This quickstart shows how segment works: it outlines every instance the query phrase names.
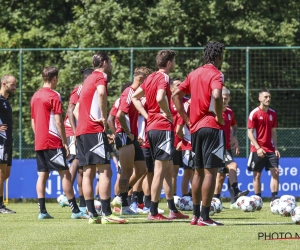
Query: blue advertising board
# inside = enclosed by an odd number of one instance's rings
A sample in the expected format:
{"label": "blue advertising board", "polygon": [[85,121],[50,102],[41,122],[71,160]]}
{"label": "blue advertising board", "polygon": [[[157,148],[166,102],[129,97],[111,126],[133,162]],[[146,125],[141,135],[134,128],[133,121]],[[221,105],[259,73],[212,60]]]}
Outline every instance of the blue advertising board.
{"label": "blue advertising board", "polygon": [[[11,171],[11,175],[8,184],[8,194],[9,198],[36,198],[36,181],[38,176],[37,172],[36,159],[30,159],[28,160],[13,160]],[[286,194],[292,195],[296,197],[300,197],[300,170],[298,167],[300,164],[300,158],[281,158],[279,164],[279,173],[280,177],[279,196]],[[238,180],[240,189],[243,190],[247,189],[250,191],[250,195],[254,194],[253,189],[253,176],[251,172],[247,171],[246,167],[247,165],[247,158],[235,158],[236,161],[239,167],[238,173]],[[56,198],[63,193],[60,175],[56,172],[52,172],[46,184],[46,198]],[[270,185],[271,173],[269,172],[263,171],[261,180],[262,184],[262,197],[271,197]],[[180,184],[183,174],[183,170],[181,167],[178,174],[177,187],[177,195],[181,196]],[[112,171],[113,169],[112,186],[112,198],[114,195],[113,187],[116,179],[117,172],[113,161],[111,161]],[[225,180],[222,190],[221,197],[229,197],[227,182]],[[78,188],[77,183],[75,180],[74,188],[75,196],[78,197]],[[160,197],[165,198],[163,189]],[[94,183],[96,186],[96,179]]]}

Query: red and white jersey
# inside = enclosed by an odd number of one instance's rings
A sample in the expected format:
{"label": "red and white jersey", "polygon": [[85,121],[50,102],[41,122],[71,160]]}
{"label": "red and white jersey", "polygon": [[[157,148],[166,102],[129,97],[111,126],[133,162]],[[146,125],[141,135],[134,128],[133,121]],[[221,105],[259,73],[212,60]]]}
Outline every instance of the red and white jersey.
{"label": "red and white jersey", "polygon": [[[180,125],[184,125],[183,128],[183,136],[181,149],[184,150],[192,150],[191,139],[191,135],[189,127],[186,125],[182,117],[178,114],[178,124]],[[184,104],[184,109],[188,116],[190,116],[190,102],[188,101],[187,100]]]}
{"label": "red and white jersey", "polygon": [[116,118],[119,107],[120,102],[120,98],[118,98],[114,103],[111,109],[109,114],[115,117],[115,125],[116,131],[119,126],[120,128],[120,125],[117,118]]}
{"label": "red and white jersey", "polygon": [[[140,146],[143,148],[150,148],[150,145],[147,137],[146,128],[147,120],[141,115],[139,115],[138,120],[138,136],[143,139],[143,144]],[[144,97],[142,97],[141,100],[140,100],[143,106],[147,113],[148,109],[146,101],[146,98]]]}
{"label": "red and white jersey", "polygon": [[[177,144],[182,140],[177,136],[176,131],[177,125],[179,125],[178,120],[180,116],[178,113],[178,112],[172,99],[171,98],[170,104],[171,102],[170,109],[173,119],[174,136],[174,146],[176,149]],[[188,98],[184,97],[182,99],[183,104],[184,103],[189,100]]]}
{"label": "red and white jersey", "polygon": [[104,127],[101,123],[94,121],[101,118],[101,114],[98,101],[98,95],[97,86],[103,85],[106,89],[106,94],[108,94],[107,87],[108,83],[107,80],[107,76],[105,73],[97,71],[93,71],[93,73],[87,77],[83,85],[80,95],[79,102],[80,102],[79,109],[78,122],[76,132],[76,136],[84,134],[91,134],[95,133],[104,132]]}
{"label": "red and white jersey", "polygon": [[[139,114],[137,110],[132,102],[132,95],[134,94],[135,90],[130,86],[125,89],[121,95],[120,99],[119,110],[120,110],[125,113],[126,122],[127,126],[129,129],[131,134],[135,135],[133,136],[138,136],[138,131],[137,122]],[[124,132],[123,128],[120,126],[118,127],[117,128],[117,133]]]}
{"label": "red and white jersey", "polygon": [[[82,88],[82,84],[73,89],[72,93],[70,95],[69,105],[72,104],[76,105],[79,99],[80,93]],[[70,123],[67,113],[64,122],[64,123],[66,134],[67,137],[72,136],[74,136],[74,133]]]}
{"label": "red and white jersey", "polygon": [[198,68],[190,73],[185,80],[178,88],[183,92],[191,95],[190,114],[190,129],[191,133],[195,133],[197,131],[201,128],[206,127],[218,129],[222,129],[222,125],[217,122],[215,118],[214,101],[212,95],[213,89],[218,89],[222,90],[224,79],[223,75],[214,65],[210,64],[206,64],[203,66]]}
{"label": "red and white jersey", "polygon": [[224,120],[225,126],[224,124],[223,129],[225,134],[226,146],[226,150],[230,150],[231,148],[231,127],[236,125],[236,122],[234,114],[232,110],[228,107],[226,107],[226,109],[222,114]]}
{"label": "red and white jersey", "polygon": [[[250,129],[254,129],[254,136],[257,142],[262,149],[266,152],[274,152],[275,150],[273,143],[272,136],[272,128],[277,128],[277,116],[275,111],[269,108],[267,112],[264,112],[260,107],[256,107],[250,114],[248,120],[248,128]],[[256,152],[256,149],[252,143],[251,144],[250,152]]]}
{"label": "red and white jersey", "polygon": [[169,83],[169,76],[163,72],[157,71],[148,76],[140,87],[144,90],[147,102],[148,108],[148,117],[146,131],[155,130],[162,130],[173,131],[173,126],[172,121],[168,120],[163,114],[163,112],[160,108],[156,100],[158,90],[160,89],[164,90],[166,94],[165,98],[170,111],[170,105],[171,93]]}
{"label": "red and white jersey", "polygon": [[59,93],[49,88],[43,87],[36,92],[33,96],[31,100],[31,118],[34,119],[35,135],[35,151],[39,150],[54,149],[63,148],[61,137],[55,123],[55,114],[62,114],[62,102],[61,97]]}

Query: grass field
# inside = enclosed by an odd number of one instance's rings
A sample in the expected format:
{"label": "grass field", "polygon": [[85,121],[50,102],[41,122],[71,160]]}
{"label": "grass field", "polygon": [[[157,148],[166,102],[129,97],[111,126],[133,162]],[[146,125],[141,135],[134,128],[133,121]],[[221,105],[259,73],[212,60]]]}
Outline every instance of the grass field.
{"label": "grass field", "polygon": [[[258,240],[258,233],[264,233],[268,234],[277,233],[291,233],[294,238],[295,234],[300,235],[300,226],[292,223],[291,219],[271,214],[269,207],[269,202],[265,202],[262,210],[251,213],[235,210],[225,209],[220,213],[213,216],[214,219],[224,223],[225,227],[207,227],[189,226],[189,220],[162,222],[148,222],[145,214],[137,217],[127,217],[129,224],[117,225],[89,225],[86,220],[74,220],[70,219],[71,212],[69,208],[62,208],[56,203],[47,203],[47,210],[56,219],[37,221],[38,205],[34,203],[9,203],[8,208],[15,210],[17,214],[0,214],[1,232],[1,249],[132,249],[202,249],[300,249],[300,240],[291,239],[285,240],[267,240],[263,237]],[[160,207],[167,210],[166,203],[161,203]],[[225,208],[229,208],[229,203],[222,203]]]}

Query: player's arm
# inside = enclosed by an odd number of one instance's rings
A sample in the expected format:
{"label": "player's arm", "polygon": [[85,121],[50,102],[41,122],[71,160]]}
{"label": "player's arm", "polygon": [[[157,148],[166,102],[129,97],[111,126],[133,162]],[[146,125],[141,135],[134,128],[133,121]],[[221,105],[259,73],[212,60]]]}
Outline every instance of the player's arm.
{"label": "player's arm", "polygon": [[159,106],[164,113],[167,119],[171,121],[173,121],[173,118],[171,113],[169,109],[167,101],[165,97],[166,95],[166,91],[163,89],[158,89],[157,91],[156,100]]}
{"label": "player's arm", "polygon": [[134,93],[131,100],[132,100],[132,102],[138,111],[146,120],[148,119],[148,115],[146,111],[143,106],[142,102],[140,100],[145,94],[144,90],[140,87],[134,92]]}
{"label": "player's arm", "polygon": [[185,95],[186,93],[182,91],[179,89],[178,89],[173,93],[172,97],[174,104],[177,110],[179,115],[183,118],[184,122],[186,123],[189,128],[190,124],[189,118],[184,108],[183,104],[182,99]]}
{"label": "player's arm", "polygon": [[35,128],[34,119],[32,117],[31,122],[31,126],[34,133],[35,135]]}
{"label": "player's arm", "polygon": [[113,134],[117,133],[116,132],[115,123],[115,116],[114,116],[110,114],[109,115],[107,121],[107,123],[109,127]]}
{"label": "player's arm", "polygon": [[254,128],[248,128],[248,137],[252,144],[253,144],[257,151],[258,156],[263,158],[265,153],[266,153],[260,146],[254,136]]}
{"label": "player's arm", "polygon": [[277,132],[276,128],[272,128],[272,140],[274,145],[275,151],[276,156],[279,158],[280,158],[280,152],[278,151],[277,142]]}
{"label": "player's arm", "polygon": [[77,121],[78,121],[79,113],[79,107],[80,103],[78,101],[74,108],[73,113],[73,114]]}
{"label": "player's arm", "polygon": [[177,125],[176,128],[176,135],[181,139],[183,139],[183,129],[184,125]]}
{"label": "player's arm", "polygon": [[232,139],[231,137],[232,144],[235,150],[235,154],[238,155],[239,155],[240,151],[239,153],[239,144],[237,138],[237,125],[233,125],[232,127],[231,125],[231,135]]}
{"label": "player's arm", "polygon": [[123,111],[119,109],[117,113],[117,118],[121,126],[126,134],[130,139],[132,141],[134,140],[134,136],[130,131],[130,130],[127,125],[126,120],[125,114],[126,115]]}
{"label": "player's arm", "polygon": [[76,124],[75,117],[73,113],[74,110],[76,105],[72,103],[70,103],[67,110],[67,113],[70,124],[74,133],[75,135],[76,133]]}
{"label": "player's arm", "polygon": [[217,122],[223,125],[225,124],[223,118],[223,114],[222,116],[223,110],[222,112],[223,105],[222,90],[220,89],[214,89],[212,92],[212,96],[214,99],[214,106],[216,113],[216,118]]}
{"label": "player's arm", "polygon": [[67,142],[65,130],[64,124],[63,123],[62,114],[56,114],[54,115],[56,128],[57,128],[60,135],[61,135],[62,143],[66,151],[66,155],[68,158],[69,154],[69,148]]}

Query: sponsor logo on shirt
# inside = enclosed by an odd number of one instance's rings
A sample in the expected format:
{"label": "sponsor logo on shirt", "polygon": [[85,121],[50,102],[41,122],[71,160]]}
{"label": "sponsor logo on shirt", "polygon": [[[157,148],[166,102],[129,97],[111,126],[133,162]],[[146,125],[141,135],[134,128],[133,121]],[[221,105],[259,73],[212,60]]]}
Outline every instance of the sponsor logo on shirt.
{"label": "sponsor logo on shirt", "polygon": [[258,118],[261,120],[263,120],[263,117],[261,116]]}
{"label": "sponsor logo on shirt", "polygon": [[271,122],[273,119],[272,115],[269,116]]}

